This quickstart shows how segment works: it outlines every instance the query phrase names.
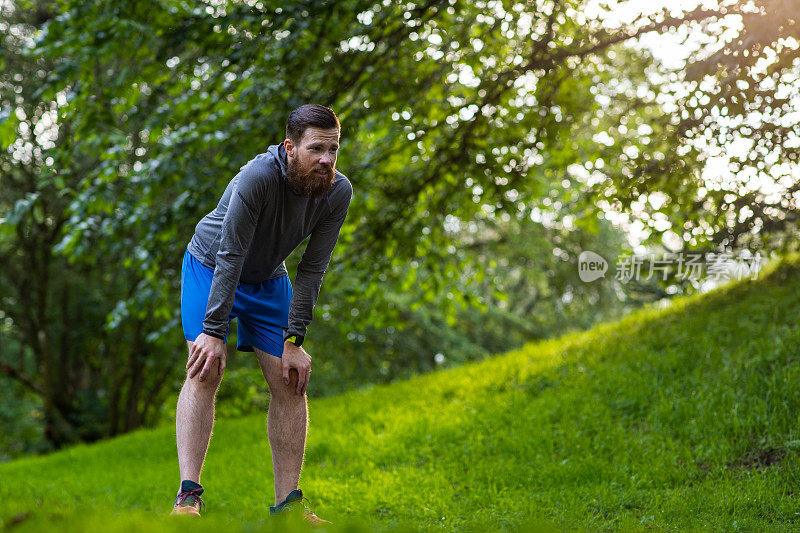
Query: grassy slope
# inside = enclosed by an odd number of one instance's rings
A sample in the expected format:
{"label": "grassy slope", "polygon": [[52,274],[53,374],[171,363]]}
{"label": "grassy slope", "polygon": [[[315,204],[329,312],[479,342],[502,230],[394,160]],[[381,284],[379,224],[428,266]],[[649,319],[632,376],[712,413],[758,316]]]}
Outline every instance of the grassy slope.
{"label": "grassy slope", "polygon": [[[436,530],[517,528],[526,517],[539,517],[566,528],[683,530],[708,527],[714,530],[786,530],[800,518],[796,502],[800,430],[797,385],[800,374],[800,261],[793,259],[755,282],[744,281],[701,296],[680,299],[666,310],[649,309],[589,331],[531,345],[477,364],[312,402],[306,465],[301,485],[319,515],[341,523],[357,518],[382,527],[403,523]],[[182,526],[161,516],[169,510],[178,481],[173,427],[162,427],[90,446],[80,446],[46,457],[25,459],[0,465],[0,523],[20,522],[13,530],[36,530],[44,525],[59,525],[59,529],[148,530],[174,530]],[[267,524],[263,513],[271,498],[271,460],[265,443],[266,427],[264,416],[217,421],[203,477],[209,509],[201,530],[241,525],[254,530]],[[95,510],[111,506],[119,516],[98,519]]]}

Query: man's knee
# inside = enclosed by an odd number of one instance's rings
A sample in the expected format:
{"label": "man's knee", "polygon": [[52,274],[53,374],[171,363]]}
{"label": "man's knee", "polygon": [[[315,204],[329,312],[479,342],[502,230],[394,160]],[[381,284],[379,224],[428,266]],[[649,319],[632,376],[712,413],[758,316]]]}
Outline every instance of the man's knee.
{"label": "man's knee", "polygon": [[207,388],[215,388],[219,386],[222,380],[224,371],[221,373],[215,368],[208,372],[203,380],[200,379],[200,371],[193,377],[189,377],[189,370],[187,370],[186,381],[189,382],[198,387]]}
{"label": "man's knee", "polygon": [[292,368],[293,369],[289,369],[289,382],[287,386],[282,376],[277,380],[272,380],[268,382],[271,397],[281,401],[302,401],[306,394],[297,394],[296,389],[299,378],[299,374],[297,370]]}
{"label": "man's knee", "polygon": [[222,376],[216,370],[211,372],[201,381],[199,376],[199,372],[193,377],[189,377],[188,370],[185,381],[185,386],[189,387],[201,393],[212,393],[216,392],[220,385],[222,380]]}
{"label": "man's knee", "polygon": [[[192,369],[187,369],[186,372],[185,384],[199,390],[212,390],[216,391],[220,384],[225,370],[220,371],[218,365],[212,365],[212,367],[201,382],[200,375],[202,370],[197,372],[194,377],[189,377],[189,371]],[[187,341],[187,347],[190,354],[192,346],[192,341]]]}

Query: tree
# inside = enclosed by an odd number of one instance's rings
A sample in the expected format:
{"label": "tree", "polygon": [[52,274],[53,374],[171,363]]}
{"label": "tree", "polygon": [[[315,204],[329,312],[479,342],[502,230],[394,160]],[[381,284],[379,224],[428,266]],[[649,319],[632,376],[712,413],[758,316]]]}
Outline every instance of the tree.
{"label": "tree", "polygon": [[[672,234],[672,251],[698,250],[735,251],[743,249],[786,252],[797,248],[799,187],[797,173],[800,126],[793,118],[798,112],[800,24],[798,18],[800,3],[796,0],[764,0],[747,2],[721,1],[711,17],[690,17],[686,24],[674,25],[669,32],[682,36],[687,46],[695,46],[685,68],[670,71],[662,67],[658,75],[665,82],[660,90],[641,90],[645,105],[659,98],[668,103],[663,114],[651,118],[645,137],[635,128],[627,127],[634,139],[620,139],[630,151],[622,165],[606,169],[604,179],[595,190],[596,199],[613,198],[614,209],[628,213],[635,204],[638,208],[634,215],[651,231],[650,243],[660,244],[665,235]],[[667,21],[670,17],[666,8],[655,16]],[[633,27],[647,27],[648,21],[634,21]],[[714,167],[706,167],[711,158],[718,158]]]}
{"label": "tree", "polygon": [[[377,332],[407,320],[425,321],[424,311],[450,322],[489,288],[463,273],[486,267],[488,252],[527,254],[514,248],[529,242],[536,225],[509,224],[503,219],[538,210],[600,232],[606,245],[615,242],[596,224],[603,209],[628,210],[645,195],[664,194],[670,201],[643,209],[642,218],[657,211],[693,236],[706,224],[732,224],[701,202],[701,147],[689,142],[693,125],[662,107],[658,64],[634,46],[638,36],[722,20],[784,5],[778,28],[794,25],[788,2],[726,3],[715,9],[700,8],[674,15],[665,10],[614,29],[584,14],[586,3],[575,0],[370,2],[360,1],[285,3],[266,1],[187,3],[174,0],[117,2],[61,1],[37,4],[19,2],[4,34],[0,111],[3,179],[15,184],[2,199],[6,213],[1,230],[17,273],[1,282],[15,290],[33,276],[39,312],[26,327],[25,290],[9,291],[3,300],[31,362],[26,368],[6,364],[6,374],[51,398],[45,409],[52,428],[63,418],[65,428],[93,427],[91,436],[120,432],[152,419],[167,383],[179,378],[183,339],[176,338],[179,259],[198,219],[212,209],[225,185],[248,160],[282,138],[285,117],[295,106],[312,100],[335,108],[344,126],[340,166],[355,185],[355,195],[319,304],[330,298],[341,311],[370,300],[373,311],[360,316],[359,325]],[[490,238],[470,255],[453,254],[454,235],[446,229],[452,222],[481,224]],[[516,309],[523,310],[538,288],[520,270],[504,271],[521,285]],[[85,377],[85,383],[49,392],[61,370]],[[73,437],[54,429],[47,434],[57,445]],[[353,329],[352,321],[339,315],[340,336]],[[54,303],[67,300],[63,318],[56,317]],[[413,302],[396,296],[415,289]],[[58,136],[45,146],[44,129]],[[574,239],[566,257],[574,261]]]}
{"label": "tree", "polygon": [[[797,250],[800,214],[800,181],[797,174],[797,164],[800,160],[800,125],[796,119],[800,104],[800,3],[796,0],[772,0],[746,3],[738,16],[708,32],[719,36],[720,46],[703,48],[695,55],[686,71],[684,80],[688,85],[688,93],[679,100],[680,120],[677,131],[685,145],[700,145],[710,154],[728,156],[727,169],[734,178],[726,183],[717,183],[714,176],[703,184],[703,195],[694,199],[693,208],[708,220],[707,232],[692,231],[692,238],[716,247]],[[727,40],[722,39],[724,29],[739,26],[739,31]]]}
{"label": "tree", "polygon": [[163,400],[167,378],[171,376],[176,356],[156,357],[156,352],[174,353],[174,342],[165,337],[157,339],[144,327],[154,312],[146,300],[140,300],[139,313],[120,327],[106,328],[107,317],[120,299],[134,299],[139,273],[113,267],[122,264],[129,251],[104,249],[101,254],[91,255],[89,247],[69,257],[57,251],[66,224],[71,223],[87,228],[96,228],[97,219],[81,218],[69,209],[72,195],[99,161],[96,156],[66,153],[61,148],[73,138],[74,126],[70,116],[59,113],[60,99],[40,99],[43,80],[57,66],[44,59],[32,60],[24,54],[30,34],[55,16],[44,3],[30,10],[5,13],[0,22],[3,32],[2,74],[0,78],[0,105],[7,115],[0,139],[4,149],[0,153],[0,172],[2,179],[0,234],[0,259],[4,266],[0,274],[2,317],[12,325],[13,337],[0,344],[0,374],[13,379],[40,398],[44,414],[44,436],[55,447],[78,440],[90,440],[136,428],[155,418]]}

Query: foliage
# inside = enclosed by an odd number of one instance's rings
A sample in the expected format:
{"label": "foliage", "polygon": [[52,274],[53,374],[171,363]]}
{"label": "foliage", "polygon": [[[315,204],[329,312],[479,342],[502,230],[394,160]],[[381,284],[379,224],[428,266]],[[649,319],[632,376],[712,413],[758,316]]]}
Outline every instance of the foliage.
{"label": "foliage", "polygon": [[[533,222],[529,212],[520,212],[515,218],[506,220],[488,217],[468,225],[450,227],[450,243],[456,260],[466,265],[454,282],[443,288],[435,297],[450,300],[458,293],[470,295],[471,304],[457,308],[453,314],[444,315],[434,308],[420,304],[420,294],[431,289],[435,274],[423,268],[417,270],[413,282],[395,289],[393,284],[385,284],[380,300],[362,299],[348,308],[336,303],[337,284],[344,283],[353,275],[344,270],[331,277],[320,300],[308,349],[314,358],[316,371],[309,390],[318,395],[344,391],[352,384],[388,381],[439,368],[455,366],[522,345],[527,341],[555,336],[571,330],[584,329],[599,321],[617,317],[625,310],[615,291],[627,296],[627,289],[609,279],[590,284],[580,281],[572,258],[587,248],[607,257],[619,256],[624,248],[623,238],[605,221],[597,219],[595,228]],[[380,312],[381,305],[394,305],[400,312],[399,320],[379,329],[366,321],[355,327],[351,326],[344,337],[340,331],[341,322]],[[409,271],[415,265],[404,265]]]}
{"label": "foliage", "polygon": [[[46,439],[55,445],[117,434],[164,418],[166,398],[181,382],[179,361],[184,357],[177,307],[180,257],[198,219],[213,208],[223,188],[245,162],[282,138],[285,115],[299,104],[313,101],[332,106],[343,121],[343,142],[339,165],[355,185],[355,196],[327,277],[308,345],[322,354],[321,392],[342,390],[353,381],[395,379],[442,365],[436,362],[474,360],[493,350],[618,315],[622,308],[610,283],[589,287],[575,282],[574,255],[589,244],[616,254],[621,245],[614,231],[598,220],[603,210],[631,211],[640,202],[646,224],[667,220],[684,231],[684,242],[702,247],[701,227],[734,223],[712,204],[695,202],[707,192],[699,180],[701,148],[688,141],[693,127],[662,106],[661,67],[634,45],[647,32],[668,32],[739,16],[748,20],[740,44],[754,47],[752,36],[770,37],[766,23],[776,24],[777,77],[791,71],[793,50],[779,43],[794,30],[790,1],[754,2],[755,8],[727,3],[715,10],[700,8],[677,15],[657,12],[616,28],[585,14],[586,3],[578,0],[525,2],[434,0],[408,3],[357,1],[266,2],[18,1],[0,19],[4,31],[0,51],[0,211],[0,259],[10,267],[0,274],[0,303],[26,356],[13,365],[7,348],[0,349],[4,377],[13,378],[43,400]],[[703,59],[709,76],[734,53],[731,45],[720,54]],[[262,395],[241,383],[243,411]],[[556,221],[551,226],[522,223],[529,216]],[[670,199],[657,208],[649,201],[657,192]],[[774,20],[761,16],[775,6],[783,14]],[[759,92],[743,96],[755,107]]]}
{"label": "foliage", "polygon": [[[354,178],[361,200],[354,205],[335,260],[357,276],[342,276],[332,295],[347,305],[367,299],[375,304],[358,322],[376,331],[401,322],[402,308],[381,298],[416,285],[423,287],[414,306],[435,304],[453,314],[454,306],[468,301],[470,290],[447,291],[448,286],[463,284],[458,263],[441,259],[446,249],[436,225],[444,207],[426,208],[424,201],[384,232],[385,216],[406,208],[390,199],[410,196],[397,188],[401,171],[425,180],[424,161],[408,153],[408,142],[393,148],[390,141],[408,137],[407,107],[432,124],[441,140],[423,152],[454,145],[459,120],[438,119],[433,104],[453,92],[484,92],[445,78],[442,50],[464,49],[448,59],[450,69],[458,70],[498,52],[511,59],[511,51],[488,22],[474,29],[471,22],[482,7],[468,4],[454,8],[435,3],[413,9],[356,2],[318,3],[308,7],[231,3],[213,9],[173,2],[22,4],[7,17],[4,49],[3,120],[5,196],[2,230],[9,253],[8,294],[3,305],[31,354],[21,367],[5,365],[5,375],[20,380],[44,399],[47,438],[55,445],[112,434],[157,420],[164,393],[175,381],[183,343],[172,334],[177,328],[176,307],[179,257],[197,219],[212,207],[222,187],[245,161],[265,148],[265,139],[279,140],[285,114],[300,102],[316,100],[333,105],[342,117],[349,149],[342,154],[342,167]],[[420,102],[419,84],[399,85],[394,96],[382,90],[388,77],[400,74],[428,85],[431,102]],[[426,238],[396,233],[415,224]],[[436,171],[448,183],[458,178],[444,167]],[[453,39],[435,44],[439,30],[452,33]],[[352,320],[338,322],[341,334],[353,330]],[[25,305],[29,291],[36,293],[35,307]],[[377,247],[363,231],[382,236]],[[372,281],[375,271],[387,277],[382,284]],[[555,120],[545,128],[551,137],[557,129]],[[325,69],[309,70],[311,64],[326,65]],[[465,42],[453,47],[456,35]],[[419,219],[431,222],[420,230]],[[448,291],[454,298],[437,297]]]}
{"label": "foliage", "polygon": [[782,1],[756,2],[743,9],[742,15],[721,27],[737,25],[741,30],[716,48],[697,55],[687,69],[685,78],[690,89],[680,101],[681,111],[680,131],[685,138],[698,145],[705,144],[709,153],[727,155],[726,166],[736,178],[723,184],[709,180],[702,203],[702,209],[714,215],[710,222],[710,243],[736,247],[796,249],[800,208],[800,183],[795,172],[800,158],[800,127],[795,117],[800,103],[800,21],[797,17],[800,1]]}
{"label": "foliage", "polygon": [[[622,212],[636,206],[653,242],[660,242],[664,235],[670,235],[671,248],[711,250],[797,250],[800,185],[796,175],[800,144],[800,127],[796,118],[800,101],[800,23],[797,17],[800,7],[798,0],[760,0],[748,2],[721,0],[717,9],[697,8],[706,15],[675,26],[669,31],[692,50],[685,65],[674,70],[659,68],[660,90],[641,89],[642,101],[660,100],[666,113],[650,122],[645,128],[648,144],[628,152],[633,165],[621,170],[620,179],[611,178],[596,192],[615,201]],[[652,17],[644,17],[630,25],[641,29],[652,23]],[[627,125],[632,134],[642,138],[641,129]],[[670,13],[666,7],[658,18],[669,21]],[[676,172],[676,163],[688,170]]]}
{"label": "foliage", "polygon": [[[586,332],[535,343],[485,361],[385,386],[376,386],[313,402],[302,486],[318,514],[339,523],[357,518],[378,530],[404,523],[418,530],[498,530],[519,528],[528,517],[553,521],[560,529],[627,530],[644,528],[783,531],[795,521],[794,480],[797,476],[798,398],[793,389],[798,377],[798,301],[794,289],[800,276],[800,256],[771,268],[758,280],[731,284],[708,294],[679,298],[667,309],[648,308]],[[147,520],[154,530],[171,528],[155,516],[168,513],[177,483],[173,427],[141,431],[92,446],[77,446],[43,458],[27,458],[0,466],[0,520],[7,524],[14,515],[36,527],[57,522],[61,528],[107,524],[109,500],[119,512],[112,520]],[[263,415],[217,422],[203,476],[209,518],[231,528],[251,529],[263,526],[270,493],[270,465]]]}
{"label": "foliage", "polygon": [[11,381],[4,387],[0,389],[0,405],[3,405],[3,409],[0,413],[0,462],[7,461],[25,455],[52,451],[44,437],[42,420],[43,414],[40,398],[26,390],[21,384]]}
{"label": "foliage", "polygon": [[[340,164],[358,190],[337,253],[344,267],[359,272],[358,281],[337,295],[351,301],[382,298],[383,285],[370,282],[375,271],[385,274],[389,285],[413,283],[416,270],[393,269],[411,261],[435,273],[420,302],[441,304],[445,313],[467,300],[460,292],[450,301],[434,297],[462,270],[453,260],[443,222],[448,215],[467,222],[481,212],[512,211],[547,194],[554,184],[570,177],[565,168],[616,153],[594,141],[594,118],[611,125],[620,119],[614,109],[602,109],[597,98],[587,98],[590,89],[645,70],[647,59],[629,50],[619,65],[609,65],[605,56],[634,35],[609,33],[598,21],[585,20],[574,2],[544,3],[536,9],[492,3],[493,17],[482,2],[431,2],[414,6],[349,2],[284,5],[231,3],[205,9],[167,1],[156,4],[59,2],[62,14],[48,22],[37,38],[32,57],[55,59],[57,74],[43,81],[41,97],[51,99],[63,92],[66,102],[58,112],[74,122],[73,134],[58,148],[71,159],[83,154],[97,160],[72,201],[73,218],[60,248],[73,256],[91,249],[136,250],[125,261],[144,281],[136,296],[155,300],[166,309],[163,271],[174,261],[176,242],[188,241],[194,222],[214,205],[222,187],[246,160],[280,138],[285,115],[298,103],[315,100],[334,106],[342,117],[344,141]],[[387,306],[366,318],[380,328],[398,319],[398,309]],[[137,307],[130,299],[120,310],[122,318]],[[645,113],[659,112],[652,102]]]}
{"label": "foliage", "polygon": [[[53,17],[44,3],[34,9],[3,14],[4,29],[2,55],[4,66],[0,86],[0,100],[8,126],[11,119],[13,136],[6,136],[0,158],[2,189],[0,196],[0,260],[5,267],[0,272],[0,317],[4,322],[4,342],[0,351],[0,375],[15,379],[14,391],[21,385],[27,390],[7,410],[20,415],[3,421],[9,440],[7,454],[16,448],[33,449],[80,440],[90,440],[127,431],[153,421],[163,399],[166,374],[174,370],[175,356],[175,339],[164,335],[161,326],[175,328],[175,318],[153,308],[151,300],[138,297],[139,273],[122,267],[132,251],[118,247],[78,250],[73,255],[58,253],[65,226],[72,224],[82,228],[106,228],[95,220],[82,218],[70,210],[70,198],[87,178],[95,159],[61,149],[74,140],[72,115],[58,115],[59,99],[44,98],[42,77],[59,70],[55,61],[44,58],[34,60],[26,56],[30,32]],[[107,320],[118,302],[128,300],[137,305],[138,313],[122,324]],[[33,438],[28,425],[41,418],[45,443]],[[30,394],[35,394],[42,416],[29,418]],[[159,320],[158,330],[144,328],[145,320]]]}

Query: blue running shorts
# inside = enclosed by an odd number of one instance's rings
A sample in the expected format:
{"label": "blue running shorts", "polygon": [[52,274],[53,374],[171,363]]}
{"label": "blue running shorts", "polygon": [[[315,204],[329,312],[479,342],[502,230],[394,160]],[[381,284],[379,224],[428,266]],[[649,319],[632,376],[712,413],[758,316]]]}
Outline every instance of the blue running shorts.
{"label": "blue running shorts", "polygon": [[[293,292],[289,277],[285,275],[255,284],[239,282],[235,294],[233,306],[228,321],[228,333],[231,319],[238,318],[237,343],[237,350],[253,352],[255,347],[277,357],[282,357],[283,347],[283,328],[288,327],[288,315]],[[203,331],[203,326],[214,270],[206,266],[188,252],[188,248],[184,254],[181,275],[181,317],[184,334],[186,341],[194,341]],[[227,343],[227,332],[223,342]]]}

